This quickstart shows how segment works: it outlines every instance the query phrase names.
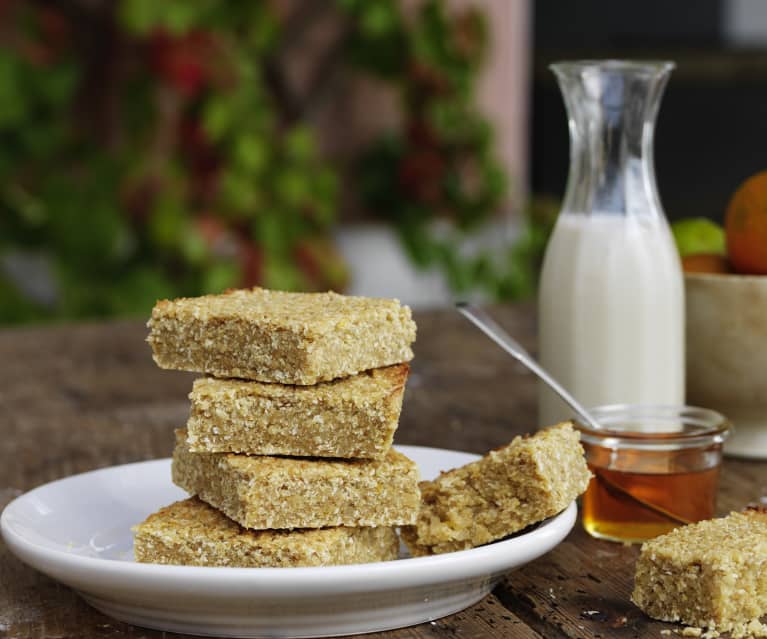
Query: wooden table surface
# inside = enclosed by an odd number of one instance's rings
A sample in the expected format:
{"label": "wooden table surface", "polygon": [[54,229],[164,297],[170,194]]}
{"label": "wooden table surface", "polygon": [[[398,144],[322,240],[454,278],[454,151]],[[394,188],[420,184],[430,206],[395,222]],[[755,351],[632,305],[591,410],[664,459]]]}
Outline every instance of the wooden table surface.
{"label": "wooden table surface", "polygon": [[[154,366],[144,340],[146,328],[138,321],[0,331],[0,508],[26,490],[67,475],[106,466],[168,456],[172,447],[172,430],[186,420],[192,374],[161,371]],[[421,626],[365,636],[392,639],[417,638],[660,637],[660,630],[676,626],[649,621],[629,600],[637,549],[589,538],[578,523],[564,543],[542,558],[509,575],[488,597],[464,611]],[[426,445],[481,453],[535,427],[536,385],[534,379],[452,311],[416,313],[419,329],[415,358],[396,441],[400,443]],[[114,621],[92,609],[67,588],[21,564],[0,541],[0,638],[163,638],[166,634]],[[767,464],[756,462],[725,460],[718,506],[722,513],[758,500],[767,490]],[[534,321],[531,307],[519,306],[495,309],[499,321],[528,346],[534,345]]]}

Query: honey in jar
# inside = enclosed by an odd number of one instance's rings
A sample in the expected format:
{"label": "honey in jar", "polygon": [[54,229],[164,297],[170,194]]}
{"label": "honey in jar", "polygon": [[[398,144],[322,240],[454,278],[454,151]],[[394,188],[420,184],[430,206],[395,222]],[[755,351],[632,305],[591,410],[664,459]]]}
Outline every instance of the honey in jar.
{"label": "honey in jar", "polygon": [[584,527],[592,536],[622,542],[641,542],[667,532],[678,526],[714,517],[723,442],[731,428],[722,416],[712,411],[690,407],[618,405],[592,409],[592,414],[603,428],[597,430],[578,425],[589,465],[594,476],[583,498],[582,513]]}

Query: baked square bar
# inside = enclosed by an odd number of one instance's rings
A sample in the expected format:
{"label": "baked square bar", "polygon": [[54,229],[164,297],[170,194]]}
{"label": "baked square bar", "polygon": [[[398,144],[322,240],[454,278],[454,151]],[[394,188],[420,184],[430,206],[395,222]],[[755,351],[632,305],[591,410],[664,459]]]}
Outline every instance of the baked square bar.
{"label": "baked square bar", "polygon": [[332,526],[390,526],[414,523],[419,508],[418,472],[415,463],[391,447],[383,460],[354,460],[259,456],[223,453],[193,453],[186,444],[186,431],[177,430],[171,477],[177,485],[207,502],[246,528],[269,529],[317,528]]}
{"label": "baked square bar", "polygon": [[293,386],[236,380],[209,378],[196,379],[190,396],[191,411],[187,426],[187,442],[192,452],[235,452],[264,455],[283,455],[382,459],[390,448],[401,410],[403,394],[409,368],[406,363],[393,366],[367,371],[354,376],[311,386]]}
{"label": "baked square bar", "polygon": [[409,309],[396,300],[345,296],[334,293],[292,293],[255,288],[251,290],[235,290],[219,295],[158,301],[148,323],[150,333],[147,340],[151,345],[155,362],[162,368],[202,372],[221,377],[233,377],[268,382],[308,385],[356,374],[365,370],[410,361],[413,355],[410,345],[415,339],[416,328]]}
{"label": "baked square bar", "polygon": [[243,528],[197,498],[190,498],[170,505],[149,516],[145,521],[134,528],[134,552],[137,562],[202,566],[271,567],[320,566],[386,561],[397,558],[399,543],[393,527],[367,528],[341,527],[287,531],[251,531]]}
{"label": "baked square bar", "polygon": [[644,612],[653,618],[723,631],[733,630],[767,613],[767,512],[754,510],[683,526],[643,544],[636,566],[635,584],[632,599]]}
{"label": "baked square bar", "polygon": [[560,512],[587,488],[591,475],[586,464],[579,436],[569,423],[563,423],[527,437],[518,437],[504,447],[489,452],[485,457],[459,468],[442,473],[435,480],[421,482],[422,502],[416,525],[402,530],[402,537],[413,555],[428,555],[467,549],[500,539]]}

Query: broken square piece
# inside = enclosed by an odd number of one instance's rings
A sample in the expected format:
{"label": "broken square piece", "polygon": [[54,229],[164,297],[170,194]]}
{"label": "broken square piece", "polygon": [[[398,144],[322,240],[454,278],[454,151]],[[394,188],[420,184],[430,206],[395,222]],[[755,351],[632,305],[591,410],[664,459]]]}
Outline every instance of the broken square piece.
{"label": "broken square piece", "polygon": [[767,612],[767,512],[752,510],[684,526],[644,543],[636,565],[635,584],[632,599],[645,613],[656,619],[712,629],[718,631],[732,631],[746,627]]}
{"label": "broken square piece", "polygon": [[467,549],[503,538],[560,512],[585,490],[591,477],[577,433],[569,422],[540,431],[532,436],[515,438],[510,444],[490,452],[479,460],[441,474],[435,480],[421,482],[422,502],[416,525],[402,529],[402,536],[412,555],[428,555]]}

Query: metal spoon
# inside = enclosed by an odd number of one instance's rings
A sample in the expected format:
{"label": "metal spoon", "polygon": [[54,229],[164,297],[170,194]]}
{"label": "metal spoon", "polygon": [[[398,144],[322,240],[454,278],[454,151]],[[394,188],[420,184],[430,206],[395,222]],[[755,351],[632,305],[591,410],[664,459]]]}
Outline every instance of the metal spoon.
{"label": "metal spoon", "polygon": [[466,302],[456,302],[456,309],[505,351],[516,359],[535,374],[553,390],[593,429],[602,429],[600,425],[580,403],[547,372],[538,363],[531,355],[484,311]]}

